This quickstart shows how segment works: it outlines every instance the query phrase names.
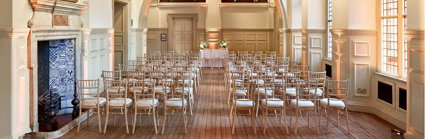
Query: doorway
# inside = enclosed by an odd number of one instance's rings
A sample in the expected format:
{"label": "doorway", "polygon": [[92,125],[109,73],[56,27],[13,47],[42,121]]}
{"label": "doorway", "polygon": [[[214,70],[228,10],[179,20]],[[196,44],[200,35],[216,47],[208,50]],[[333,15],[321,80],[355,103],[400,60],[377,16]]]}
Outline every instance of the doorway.
{"label": "doorway", "polygon": [[127,23],[128,17],[128,12],[127,7],[128,9],[127,3],[118,1],[114,1],[114,16],[113,20],[114,32],[114,67],[116,68],[120,66],[121,65],[126,64],[127,58],[127,51],[128,43],[127,39],[128,35],[128,21]]}
{"label": "doorway", "polygon": [[171,51],[192,51],[195,45],[197,25],[197,15],[169,15],[168,22],[170,38],[168,50]]}

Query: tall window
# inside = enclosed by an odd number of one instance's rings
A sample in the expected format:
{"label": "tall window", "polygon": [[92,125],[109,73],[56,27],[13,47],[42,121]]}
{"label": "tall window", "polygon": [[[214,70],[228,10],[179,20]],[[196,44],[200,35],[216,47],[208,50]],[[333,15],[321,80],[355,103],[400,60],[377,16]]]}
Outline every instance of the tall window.
{"label": "tall window", "polygon": [[327,56],[328,58],[332,58],[332,35],[330,31],[332,28],[332,0],[328,0],[328,31],[327,29],[328,33],[328,43]]}
{"label": "tall window", "polygon": [[[407,54],[406,49],[406,42],[403,36],[403,31],[406,26],[405,16],[406,12],[405,0],[381,0],[381,18],[380,16],[381,24],[381,72],[389,74],[400,77],[405,77],[406,68],[407,64],[406,63],[407,59],[405,55]],[[402,8],[404,9],[399,9],[399,7]]]}

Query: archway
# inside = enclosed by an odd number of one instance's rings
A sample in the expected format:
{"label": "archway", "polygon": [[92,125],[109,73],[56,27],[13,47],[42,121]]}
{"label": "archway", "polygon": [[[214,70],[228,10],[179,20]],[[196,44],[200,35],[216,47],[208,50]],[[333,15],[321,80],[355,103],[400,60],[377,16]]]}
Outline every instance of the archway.
{"label": "archway", "polygon": [[[149,11],[150,5],[151,7],[152,0],[144,0],[142,3],[139,13],[138,22],[139,33],[138,31],[135,36],[134,36],[136,40],[139,40],[141,37],[141,41],[136,41],[136,47],[135,45],[136,52],[133,52],[138,57],[144,56],[146,52],[146,45],[147,39],[146,35],[147,31],[147,23]],[[281,51],[283,51],[283,56],[286,56],[286,46],[285,39],[286,41],[285,32],[287,28],[287,7],[286,0],[274,0],[274,1],[276,5],[276,9],[279,15],[282,24],[283,24],[281,29],[283,36],[282,35],[283,42],[281,47],[282,47]]]}

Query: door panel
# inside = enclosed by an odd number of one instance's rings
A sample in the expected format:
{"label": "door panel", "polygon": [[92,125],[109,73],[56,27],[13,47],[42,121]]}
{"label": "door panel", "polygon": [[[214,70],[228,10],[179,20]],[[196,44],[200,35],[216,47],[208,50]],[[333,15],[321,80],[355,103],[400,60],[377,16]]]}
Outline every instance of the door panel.
{"label": "door panel", "polygon": [[177,51],[190,51],[192,50],[193,38],[193,26],[192,19],[190,18],[174,18],[173,31],[173,35],[172,50]]}
{"label": "door panel", "polygon": [[125,35],[124,13],[124,5],[122,4],[115,3],[114,8],[114,66],[115,68],[119,66],[120,64],[124,64],[124,51],[126,47],[125,44],[124,40],[126,40]]}

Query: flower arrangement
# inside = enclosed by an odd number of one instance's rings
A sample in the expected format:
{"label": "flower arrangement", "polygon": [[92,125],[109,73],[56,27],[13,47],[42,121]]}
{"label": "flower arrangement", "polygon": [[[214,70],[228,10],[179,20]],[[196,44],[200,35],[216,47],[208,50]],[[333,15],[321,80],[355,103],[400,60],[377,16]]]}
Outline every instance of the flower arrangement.
{"label": "flower arrangement", "polygon": [[199,48],[202,49],[208,48],[208,46],[206,42],[202,41],[201,41],[199,45]]}
{"label": "flower arrangement", "polygon": [[220,47],[223,48],[227,48],[227,42],[223,40],[220,42]]}

